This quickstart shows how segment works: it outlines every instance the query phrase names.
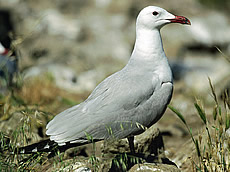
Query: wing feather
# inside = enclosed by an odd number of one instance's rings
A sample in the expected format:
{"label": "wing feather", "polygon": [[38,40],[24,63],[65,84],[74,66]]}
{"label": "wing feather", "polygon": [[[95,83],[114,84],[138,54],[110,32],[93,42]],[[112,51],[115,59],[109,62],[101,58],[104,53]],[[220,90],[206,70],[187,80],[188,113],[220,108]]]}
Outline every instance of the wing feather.
{"label": "wing feather", "polygon": [[[133,77],[129,75],[124,76],[119,72],[105,79],[102,83],[98,85],[89,97],[82,103],[64,111],[56,116],[47,126],[47,130],[46,134],[51,136],[50,139],[61,144],[65,142],[77,142],[78,139],[82,141],[82,140],[86,139],[86,132],[96,139],[105,139],[113,137],[122,138],[142,130],[136,126],[137,122],[145,124],[147,122],[142,120],[142,113],[145,112],[147,116],[151,116],[153,112],[151,102],[156,99],[158,90],[157,90],[159,82],[157,75],[154,79],[151,74],[151,78],[146,74],[145,76],[139,75]],[[155,115],[159,112],[156,108]]]}

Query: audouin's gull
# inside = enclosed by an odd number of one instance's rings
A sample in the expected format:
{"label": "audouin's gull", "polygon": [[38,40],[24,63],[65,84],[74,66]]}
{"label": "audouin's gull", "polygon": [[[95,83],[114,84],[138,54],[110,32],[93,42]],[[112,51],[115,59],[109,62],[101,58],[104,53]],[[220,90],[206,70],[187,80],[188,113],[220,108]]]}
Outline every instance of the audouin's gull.
{"label": "audouin's gull", "polygon": [[135,152],[133,142],[134,136],[143,132],[144,128],[148,128],[158,121],[165,111],[167,106],[171,99],[173,90],[173,84],[172,73],[166,56],[163,49],[160,31],[161,27],[170,23],[178,23],[190,25],[190,21],[186,18],[182,16],[177,16],[172,14],[161,8],[154,6],[148,6],[139,13],[136,23],[136,40],[133,52],[128,63],[124,68],[108,77],[97,86],[91,94],[85,101],[62,112],[56,116],[50,121],[46,127],[46,134],[50,136],[50,140],[41,142],[40,143],[28,146],[21,149],[21,153],[27,153],[39,151],[45,151],[49,152],[52,147],[58,145],[60,149],[65,149],[69,147],[90,143],[92,140],[96,141],[116,138],[117,139],[128,138],[131,152]]}

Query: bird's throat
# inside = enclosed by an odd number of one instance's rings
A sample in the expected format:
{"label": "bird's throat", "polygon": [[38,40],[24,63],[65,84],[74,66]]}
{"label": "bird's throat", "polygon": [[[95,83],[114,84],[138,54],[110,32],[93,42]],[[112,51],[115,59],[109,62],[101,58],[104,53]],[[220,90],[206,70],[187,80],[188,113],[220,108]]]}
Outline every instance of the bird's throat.
{"label": "bird's throat", "polygon": [[165,56],[163,48],[162,40],[161,38],[160,31],[156,29],[157,30],[151,30],[139,29],[139,30],[136,34],[136,40],[133,52],[134,55],[136,52],[137,56],[140,56],[141,54],[141,57],[151,58],[152,56],[156,56],[161,57]]}

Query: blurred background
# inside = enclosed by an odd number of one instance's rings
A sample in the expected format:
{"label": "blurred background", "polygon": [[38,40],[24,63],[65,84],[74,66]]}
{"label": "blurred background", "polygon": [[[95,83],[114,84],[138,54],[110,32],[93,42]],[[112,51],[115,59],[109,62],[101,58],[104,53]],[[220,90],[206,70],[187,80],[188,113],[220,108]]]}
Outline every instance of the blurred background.
{"label": "blurred background", "polygon": [[[202,122],[198,121],[193,104],[194,100],[198,98],[208,106],[214,101],[210,95],[210,88],[208,82],[209,76],[220,99],[223,92],[230,89],[230,12],[230,0],[142,0],[115,0],[55,0],[51,1],[43,0],[0,0],[0,41],[3,48],[0,47],[0,96],[3,102],[9,101],[9,88],[13,88],[16,99],[19,103],[16,108],[0,105],[0,112],[2,120],[1,129],[7,132],[11,131],[18,118],[12,119],[18,107],[24,106],[30,106],[34,109],[41,109],[52,114],[44,120],[41,116],[42,125],[37,125],[34,130],[38,133],[37,140],[44,137],[44,127],[48,120],[57,113],[84,100],[100,81],[111,74],[119,70],[126,65],[132,51],[135,39],[135,21],[140,9],[150,5],[159,6],[174,14],[187,17],[192,22],[191,26],[172,24],[164,27],[161,31],[165,51],[173,71],[175,83],[175,89],[171,104],[179,109],[196,132],[202,127]],[[191,152],[187,147],[183,150],[183,145],[189,138],[180,121],[168,110],[164,116],[157,125],[163,133],[166,133],[165,140],[165,145],[169,155],[179,165],[183,165],[184,154]],[[178,155],[177,148],[181,148],[181,156]],[[8,115],[4,115],[7,109]],[[211,111],[211,108],[206,111]]]}

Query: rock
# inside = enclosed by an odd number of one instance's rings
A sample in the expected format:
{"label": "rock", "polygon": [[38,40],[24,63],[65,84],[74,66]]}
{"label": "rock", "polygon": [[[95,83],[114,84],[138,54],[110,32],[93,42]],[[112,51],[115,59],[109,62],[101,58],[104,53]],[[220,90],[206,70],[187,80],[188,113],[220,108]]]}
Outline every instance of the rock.
{"label": "rock", "polygon": [[219,45],[228,44],[230,43],[230,26],[229,22],[228,17],[223,14],[219,12],[211,11],[211,12],[204,14],[203,17],[194,17],[191,19],[192,23],[191,27],[187,28],[191,31],[192,35],[191,35],[195,41],[196,43],[200,43],[209,46]]}
{"label": "rock", "polygon": [[210,88],[208,80],[208,76],[212,81],[213,85],[223,85],[223,81],[228,80],[229,76],[230,64],[222,57],[218,56],[218,58],[212,58],[208,55],[198,55],[194,57],[190,55],[183,59],[177,60],[171,60],[170,65],[172,66],[173,74],[176,80],[176,81],[180,80],[184,82],[185,85],[182,87],[187,90],[192,90],[199,94],[206,95],[210,92]]}
{"label": "rock", "polygon": [[153,126],[148,129],[143,133],[137,136],[135,140],[137,144],[137,152],[140,153],[150,154],[154,154],[155,156],[164,151],[164,145],[162,136],[159,129]]}
{"label": "rock", "polygon": [[121,154],[117,154],[112,160],[112,164],[110,169],[109,172],[125,172],[129,170],[134,166],[138,165],[142,165],[146,163],[151,164],[157,166],[161,166],[161,164],[165,164],[172,165],[176,167],[176,164],[172,162],[168,159],[161,156],[156,156],[144,154],[139,153],[133,154],[127,153],[123,153]]}
{"label": "rock", "polygon": [[[11,115],[8,114],[4,114],[4,116],[1,116],[0,130],[3,131],[8,134],[11,133],[17,129],[18,125],[22,122],[23,118],[24,117],[22,113],[12,113]],[[8,112],[11,113],[11,112],[12,111]]]}
{"label": "rock", "polygon": [[163,164],[155,164],[149,163],[145,163],[143,164],[137,164],[132,167],[129,171],[130,172],[142,171],[145,172],[153,172],[151,171],[158,172],[180,172],[180,171],[177,167],[173,165]]}
{"label": "rock", "polygon": [[74,19],[70,19],[61,14],[59,11],[52,9],[48,9],[50,10],[42,11],[41,14],[43,17],[44,15],[43,19],[40,24],[39,27],[43,33],[43,31],[47,31],[49,35],[61,35],[65,37],[67,39],[71,39],[75,40],[80,33],[81,28],[80,27],[78,20]]}
{"label": "rock", "polygon": [[[148,129],[143,133],[139,135],[135,136],[134,145],[136,153],[151,154],[158,155],[159,151],[162,152],[163,152],[164,146],[162,137],[158,128],[151,127]],[[121,153],[126,152],[130,152],[129,144],[128,143],[127,139],[120,139],[122,140],[109,141],[102,143],[101,147],[104,154],[112,152],[112,153],[116,152],[116,153],[120,152]]]}
{"label": "rock", "polygon": [[178,55],[180,57],[184,57],[186,51],[187,52],[206,53],[213,55],[219,53],[216,47],[220,48],[223,51],[227,54],[230,54],[230,28],[229,30],[230,25],[228,17],[220,12],[211,11],[203,14],[203,17],[197,16],[191,18],[192,24],[186,31],[188,36],[186,41],[183,45],[179,50]]}
{"label": "rock", "polygon": [[[161,134],[160,133],[159,129],[152,127],[148,129],[143,133],[139,135],[135,136],[134,144],[136,153],[133,155],[128,152],[130,152],[129,145],[127,139],[117,140],[119,141],[106,142],[102,143],[101,147],[102,151],[102,154],[106,155],[109,154],[116,155],[112,160],[112,165],[110,169],[110,171],[126,171],[130,169],[131,167],[136,166],[135,164],[139,165],[143,165],[141,163],[147,162],[150,163],[150,166],[154,166],[155,164],[155,168],[159,166],[163,163],[164,163],[162,168],[166,169],[166,167],[164,167],[164,164],[168,164],[175,165],[175,164],[166,158],[164,154],[164,146]],[[176,167],[172,168],[173,169],[177,169]]]}
{"label": "rock", "polygon": [[230,138],[230,128],[226,130],[226,137],[229,138]]}
{"label": "rock", "polygon": [[35,66],[28,69],[24,72],[24,79],[27,79],[47,74],[54,78],[54,80],[57,86],[62,89],[72,92],[88,92],[92,90],[95,88],[97,75],[98,73],[93,70],[84,72],[77,76],[74,71],[70,68],[66,66],[57,64],[46,64],[48,65],[39,66]]}
{"label": "rock", "polygon": [[[188,52],[192,53],[196,52],[197,54],[204,53],[208,54],[212,56],[215,54],[219,53],[215,46],[219,47],[221,50],[227,54],[230,54],[230,21],[227,15],[219,11],[209,10],[203,10],[202,15],[200,14],[189,17],[191,20],[191,26],[187,27],[187,28],[175,26],[170,26],[170,32],[165,31],[163,35],[163,39],[166,51],[166,54],[170,49],[170,55],[182,58],[185,58],[186,53]],[[174,42],[174,44],[170,45],[170,42]],[[186,39],[182,38],[186,37]]]}
{"label": "rock", "polygon": [[230,66],[228,62],[227,64],[224,58],[213,58],[202,56],[200,57],[192,58],[187,58],[183,61],[187,64],[190,65],[191,71],[186,75],[185,80],[186,87],[187,87],[196,91],[199,93],[203,93],[201,94],[207,93],[210,91],[208,81],[208,77],[210,77],[213,82],[214,85],[220,82],[222,82],[223,79],[229,77],[228,72],[229,74]]}
{"label": "rock", "polygon": [[97,7],[100,8],[104,8],[109,6],[112,1],[113,0],[94,0]]}
{"label": "rock", "polygon": [[60,170],[57,171],[60,172],[70,172],[68,171],[77,172],[91,172],[91,169],[87,167],[87,165],[85,163],[81,162],[76,162],[73,164],[69,165],[65,167]]}
{"label": "rock", "polygon": [[[41,130],[44,129],[44,125],[48,122],[47,121],[46,117],[43,112],[40,112],[36,110],[31,110],[30,114],[25,114],[18,112],[21,110],[17,109],[19,110],[15,112],[14,113],[15,109],[10,109],[8,110],[8,114],[4,114],[4,116],[1,116],[0,121],[0,131],[5,131],[3,132],[9,135],[11,134],[9,133],[17,133],[17,140],[18,138],[17,146],[22,146],[25,144],[38,142],[40,140],[44,137]],[[24,108],[20,108],[23,109],[20,111],[24,112]]]}
{"label": "rock", "polygon": [[77,86],[75,90],[79,92],[89,92],[95,88],[97,84],[98,78],[98,77],[102,75],[103,74],[101,74],[95,70],[90,70],[85,72],[84,72],[80,74],[79,75],[77,79]]}

